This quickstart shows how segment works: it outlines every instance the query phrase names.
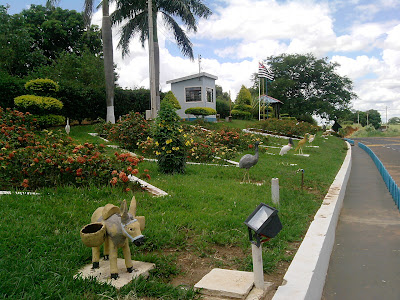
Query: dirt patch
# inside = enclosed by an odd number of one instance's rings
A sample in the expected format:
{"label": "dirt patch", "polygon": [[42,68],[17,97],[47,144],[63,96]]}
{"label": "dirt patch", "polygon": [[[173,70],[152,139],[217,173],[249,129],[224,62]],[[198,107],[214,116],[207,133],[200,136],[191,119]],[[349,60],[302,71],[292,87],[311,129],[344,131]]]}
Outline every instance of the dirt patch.
{"label": "dirt patch", "polygon": [[[183,286],[192,287],[214,268],[220,268],[236,270],[240,270],[241,268],[240,262],[247,257],[251,253],[251,249],[244,251],[238,247],[228,247],[214,246],[210,252],[212,254],[204,256],[195,251],[186,250],[178,253],[177,261],[177,265],[182,272],[180,275],[172,279],[171,284],[175,286]],[[268,292],[266,298],[267,300],[272,299],[277,289],[281,284],[284,276],[290,264],[288,261],[281,261],[272,273],[263,275],[266,282],[272,282],[272,286]],[[286,253],[290,256],[294,256],[295,253],[300,245],[300,242],[290,244]]]}

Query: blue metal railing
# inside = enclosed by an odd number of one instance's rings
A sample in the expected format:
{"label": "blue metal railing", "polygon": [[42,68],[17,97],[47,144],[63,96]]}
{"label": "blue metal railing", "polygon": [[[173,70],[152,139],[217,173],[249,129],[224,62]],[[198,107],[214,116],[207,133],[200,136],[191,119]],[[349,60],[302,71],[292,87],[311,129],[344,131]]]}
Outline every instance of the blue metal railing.
{"label": "blue metal railing", "polygon": [[365,145],[359,142],[358,144],[360,148],[366,151],[372,159],[377,167],[389,191],[392,196],[395,203],[400,210],[400,192],[399,188],[396,183],[386,169],[382,163],[379,159],[371,149]]}
{"label": "blue metal railing", "polygon": [[348,139],[349,138],[344,138],[344,140],[348,142],[353,146],[354,146],[354,140]]}

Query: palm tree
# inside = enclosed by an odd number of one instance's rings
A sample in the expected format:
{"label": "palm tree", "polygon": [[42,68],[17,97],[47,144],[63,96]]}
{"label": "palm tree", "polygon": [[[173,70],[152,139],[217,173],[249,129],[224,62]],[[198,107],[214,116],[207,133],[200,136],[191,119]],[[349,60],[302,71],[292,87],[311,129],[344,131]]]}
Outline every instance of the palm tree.
{"label": "palm tree", "polygon": [[[168,0],[153,0],[153,35],[155,63],[155,71],[156,97],[159,102],[159,84],[160,67],[159,48],[157,30],[157,11],[161,14],[167,28],[172,29],[177,45],[181,48],[181,52],[192,60],[194,59],[193,53],[192,44],[185,32],[174,19],[174,17],[179,17],[189,30],[197,32],[197,22],[196,17],[202,17],[206,18],[212,14],[211,10],[199,0],[176,0],[172,1]],[[134,35],[139,34],[143,48],[149,35],[148,11],[147,0],[116,0],[117,5],[117,9],[112,15],[113,22],[119,24],[124,23],[121,32],[121,36],[118,47],[122,48],[122,52],[123,56],[129,53],[129,41]],[[158,108],[160,103],[157,103]]]}
{"label": "palm tree", "polygon": [[[113,56],[112,33],[111,26],[111,22],[109,12],[109,0],[102,0],[102,11],[103,15],[102,20],[102,38],[103,44],[104,66],[105,77],[106,87],[106,101],[107,109],[106,122],[110,122],[113,124],[115,123],[114,106],[114,79]],[[84,17],[86,26],[90,26],[91,19],[93,11],[94,0],[85,0],[84,9]]]}

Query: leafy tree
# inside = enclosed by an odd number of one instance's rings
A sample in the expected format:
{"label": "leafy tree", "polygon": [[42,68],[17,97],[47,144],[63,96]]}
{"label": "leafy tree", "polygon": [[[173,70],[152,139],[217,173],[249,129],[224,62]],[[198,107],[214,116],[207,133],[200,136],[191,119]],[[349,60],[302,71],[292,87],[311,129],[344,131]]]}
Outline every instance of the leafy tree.
{"label": "leafy tree", "polygon": [[99,56],[101,52],[100,32],[97,26],[92,26],[89,31],[85,31],[82,15],[76,11],[65,10],[58,8],[49,9],[39,5],[33,5],[28,9],[23,10],[20,14],[8,15],[7,8],[0,5],[0,68],[4,71],[13,76],[23,77],[37,68],[49,64],[63,52],[73,53],[80,55],[86,50],[95,55]]}
{"label": "leafy tree", "polygon": [[251,105],[251,94],[249,90],[243,85],[242,85],[240,90],[237,96],[235,103],[237,105]]}
{"label": "leafy tree", "polygon": [[399,124],[400,124],[400,118],[398,117],[393,117],[388,120],[388,124],[394,125]]}
{"label": "leafy tree", "polygon": [[[190,30],[197,32],[197,17],[202,17],[207,18],[211,13],[210,9],[200,0],[176,0],[172,1],[158,0],[152,0],[153,18],[153,34],[155,61],[155,77],[156,95],[157,101],[160,101],[159,90],[160,59],[159,52],[157,22],[157,11],[161,14],[165,24],[168,28],[172,30],[177,44],[180,48],[183,54],[191,59],[194,59],[192,45],[189,38],[179,24],[174,18],[179,17],[180,21]],[[116,0],[117,4],[117,10],[112,14],[113,22],[120,24],[124,23],[120,40],[118,46],[122,48],[124,56],[129,53],[129,41],[134,35],[139,34],[143,48],[149,35],[148,12],[148,6],[146,0],[131,1],[127,0]],[[156,103],[158,108],[161,103]]]}
{"label": "leafy tree", "polygon": [[334,119],[338,118],[343,110],[347,110],[351,100],[357,96],[352,90],[352,82],[349,78],[338,75],[335,70],[340,64],[329,62],[324,58],[318,59],[311,54],[302,55],[296,54],[284,54],[277,56],[268,57],[268,64],[275,76],[275,80],[268,84],[268,95],[281,100],[284,104],[281,109],[281,113],[287,113],[291,116],[297,117],[303,115],[317,115],[323,118]]}
{"label": "leafy tree", "polygon": [[372,109],[365,112],[360,111],[356,111],[353,116],[353,122],[357,123],[358,119],[360,123],[363,127],[364,127],[368,125],[373,125],[375,129],[379,128],[381,124],[381,118],[380,113],[376,110]]}

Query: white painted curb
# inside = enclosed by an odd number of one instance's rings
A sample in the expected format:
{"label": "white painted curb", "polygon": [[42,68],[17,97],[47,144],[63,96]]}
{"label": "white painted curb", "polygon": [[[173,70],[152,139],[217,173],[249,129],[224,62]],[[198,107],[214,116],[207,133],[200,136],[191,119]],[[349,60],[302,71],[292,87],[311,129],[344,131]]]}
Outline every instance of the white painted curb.
{"label": "white painted curb", "polygon": [[282,285],[278,288],[272,300],[285,300],[294,299],[299,300],[304,299],[311,300],[320,300],[322,296],[324,285],[335,238],[335,232],[343,201],[347,184],[351,169],[351,148],[350,143],[346,142],[348,149],[345,159],[341,167],[327,193],[320,208],[317,212],[297,252],[284,277]]}

